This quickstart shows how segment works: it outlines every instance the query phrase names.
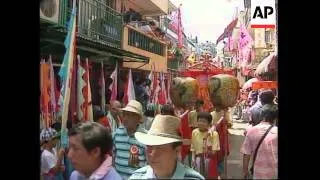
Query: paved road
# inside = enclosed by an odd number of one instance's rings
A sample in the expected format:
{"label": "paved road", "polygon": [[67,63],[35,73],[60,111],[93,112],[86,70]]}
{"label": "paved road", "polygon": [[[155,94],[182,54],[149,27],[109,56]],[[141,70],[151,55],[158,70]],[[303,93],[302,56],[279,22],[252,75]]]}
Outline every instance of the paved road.
{"label": "paved road", "polygon": [[228,158],[228,179],[237,179],[242,178],[242,154],[240,153],[240,149],[242,144],[244,140],[244,134],[243,136],[244,131],[247,126],[247,123],[242,121],[243,120],[237,120],[233,119],[233,126],[230,130],[229,128],[230,138],[230,146],[231,152]]}

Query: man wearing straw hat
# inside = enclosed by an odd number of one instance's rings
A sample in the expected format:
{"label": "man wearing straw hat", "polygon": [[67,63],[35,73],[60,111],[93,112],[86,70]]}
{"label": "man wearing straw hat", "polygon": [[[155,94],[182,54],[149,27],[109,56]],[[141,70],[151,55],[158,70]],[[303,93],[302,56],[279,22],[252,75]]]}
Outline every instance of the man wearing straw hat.
{"label": "man wearing straw hat", "polygon": [[180,118],[168,115],[157,115],[154,120],[152,125],[150,129],[147,133],[137,132],[135,134],[136,139],[143,144],[147,145],[146,149],[148,165],[135,171],[129,179],[194,179],[204,179],[204,177],[194,170],[184,165],[178,161],[178,157],[179,149],[182,144],[182,139],[180,135],[179,130]]}
{"label": "man wearing straw hat", "polygon": [[143,123],[143,119],[142,104],[135,100],[130,100],[126,107],[122,109],[123,113],[123,125],[120,125],[116,130],[113,135],[114,149],[114,155],[115,159],[114,161],[115,167],[117,171],[124,180],[128,179],[132,174],[136,170],[142,167],[146,164],[145,147],[144,145],[138,142],[134,136],[134,134],[138,129],[140,130],[139,124]]}

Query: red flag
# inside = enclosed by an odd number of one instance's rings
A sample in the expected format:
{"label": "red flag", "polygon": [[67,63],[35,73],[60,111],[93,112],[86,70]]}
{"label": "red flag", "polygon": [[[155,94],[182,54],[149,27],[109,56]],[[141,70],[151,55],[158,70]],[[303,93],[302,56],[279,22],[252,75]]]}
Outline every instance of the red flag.
{"label": "red flag", "polygon": [[41,86],[41,99],[40,97],[41,103],[41,107],[42,107],[41,111],[44,117],[45,121],[45,127],[47,128],[49,127],[51,123],[49,121],[49,110],[50,94],[49,96],[50,82],[49,75],[50,65],[42,60],[40,68],[41,76],[40,74]]}
{"label": "red flag", "polygon": [[54,113],[57,112],[56,103],[56,94],[55,96],[56,87],[54,71],[52,61],[51,55],[49,56],[50,72],[50,100],[51,104],[50,108],[50,112]]}
{"label": "red flag", "polygon": [[101,63],[101,72],[100,77],[101,75],[100,79],[100,83],[101,97],[101,108],[104,113],[105,113],[106,109],[105,107],[106,103],[106,99],[105,95],[106,97],[105,84],[104,71],[103,67],[103,63]]}
{"label": "red flag", "polygon": [[158,91],[159,87],[158,89],[159,85],[158,74],[157,72],[152,72],[154,73],[153,78],[153,88],[152,86],[153,92],[153,97],[152,102],[153,104],[157,104],[158,102]]}
{"label": "red flag", "polygon": [[179,11],[177,10],[175,11],[174,11],[170,14],[169,18],[172,20],[169,22],[169,28],[175,32],[176,33],[178,33],[178,22],[179,24],[178,17],[178,13]]}
{"label": "red flag", "polygon": [[217,152],[218,159],[218,163],[219,162],[223,161],[225,156],[229,155],[230,152],[228,132],[227,121],[224,117],[216,126],[216,131],[217,131],[219,135],[220,147],[220,151]]}
{"label": "red flag", "polygon": [[181,4],[178,9],[178,48],[183,48],[183,30],[181,16],[181,8],[180,10]]}
{"label": "red flag", "polygon": [[161,73],[160,76],[161,90],[159,94],[159,104],[163,105],[167,103],[166,90],[164,79],[164,73]]}
{"label": "red flag", "polygon": [[[189,110],[188,110],[179,118],[181,119],[180,123],[179,130],[183,139],[189,139],[191,142],[192,134],[192,130],[190,126],[189,128],[188,117]],[[181,157],[183,161],[186,156],[187,156],[190,151],[190,146],[192,145],[185,145],[183,144],[181,148]]]}
{"label": "red flag", "polygon": [[127,93],[128,85],[129,80],[127,79],[126,83],[125,81],[124,89],[124,93],[123,100],[124,104],[127,104],[128,102],[128,97]]}
{"label": "red flag", "polygon": [[117,81],[118,71],[118,63],[116,63],[116,65],[115,69],[112,73],[110,77],[113,80],[112,83],[109,88],[111,91],[111,96],[110,101],[115,100],[117,99],[117,95],[118,87],[117,88],[118,82],[117,83],[118,79]]}

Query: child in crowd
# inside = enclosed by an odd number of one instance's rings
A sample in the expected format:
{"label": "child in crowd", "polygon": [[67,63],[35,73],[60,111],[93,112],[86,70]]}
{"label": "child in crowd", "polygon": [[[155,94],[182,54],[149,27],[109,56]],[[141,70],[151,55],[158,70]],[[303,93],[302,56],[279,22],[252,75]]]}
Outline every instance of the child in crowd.
{"label": "child in crowd", "polygon": [[208,131],[211,126],[212,121],[212,117],[210,113],[206,112],[199,112],[197,115],[197,119],[198,127],[192,131],[191,147],[192,155],[192,164],[195,169],[206,178],[218,178],[217,167],[217,157],[215,153],[220,150],[219,136],[216,130],[212,130]]}
{"label": "child in crowd", "polygon": [[43,129],[40,135],[40,139],[43,151],[42,150],[41,157],[41,173],[43,180],[63,180],[63,176],[62,172],[64,172],[63,158],[64,156],[64,149],[62,148],[61,147],[57,153],[56,147],[59,137],[59,135],[56,130],[52,129],[53,128],[49,128],[47,129]]}

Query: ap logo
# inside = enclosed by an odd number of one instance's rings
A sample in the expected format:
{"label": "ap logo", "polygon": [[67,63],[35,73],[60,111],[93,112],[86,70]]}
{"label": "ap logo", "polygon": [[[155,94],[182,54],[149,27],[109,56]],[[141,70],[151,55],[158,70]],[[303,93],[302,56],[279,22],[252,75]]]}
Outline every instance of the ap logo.
{"label": "ap logo", "polygon": [[276,22],[276,17],[275,0],[251,0],[251,28],[275,28]]}

